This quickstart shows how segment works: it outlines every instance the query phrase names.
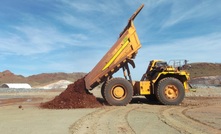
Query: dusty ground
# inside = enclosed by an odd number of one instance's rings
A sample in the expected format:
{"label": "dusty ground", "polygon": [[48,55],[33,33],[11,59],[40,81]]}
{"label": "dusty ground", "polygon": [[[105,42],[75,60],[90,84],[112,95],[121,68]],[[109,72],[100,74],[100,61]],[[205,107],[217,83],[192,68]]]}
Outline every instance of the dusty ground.
{"label": "dusty ground", "polygon": [[[126,134],[131,133],[141,134],[152,133],[172,134],[187,133],[196,134],[200,133],[213,134],[214,133],[221,134],[221,89],[215,88],[217,89],[198,89],[194,92],[187,93],[187,96],[181,105],[177,106],[168,106],[160,105],[155,102],[149,102],[144,98],[134,98],[130,105],[120,107],[110,106],[104,106],[100,108],[85,109],[57,110],[41,109],[38,107],[40,102],[44,102],[53,98],[61,92],[61,90],[55,90],[38,92],[4,93],[0,93],[0,127],[1,133],[14,134],[14,133],[21,134],[57,134],[74,133],[79,134],[86,133],[95,134],[111,133],[109,134],[124,133]],[[95,96],[101,97],[98,89],[93,91]]]}

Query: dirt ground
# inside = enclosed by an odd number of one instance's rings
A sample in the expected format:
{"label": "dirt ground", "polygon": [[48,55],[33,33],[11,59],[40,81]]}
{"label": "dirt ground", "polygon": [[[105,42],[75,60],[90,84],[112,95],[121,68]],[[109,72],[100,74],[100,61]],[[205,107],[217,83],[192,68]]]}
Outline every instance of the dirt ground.
{"label": "dirt ground", "polygon": [[[206,91],[210,90],[214,94],[209,94],[205,95],[205,91],[200,95],[200,89],[198,89],[192,93],[188,93],[181,105],[177,106],[168,106],[160,105],[155,102],[150,102],[143,97],[135,97],[129,105],[117,107],[115,106],[103,106],[99,108],[75,109],[63,109],[59,110],[43,109],[39,108],[39,104],[53,98],[63,90],[54,90],[38,92],[10,93],[0,93],[0,127],[1,133],[10,134],[55,134],[64,134],[68,133],[75,134],[102,134],[107,133],[112,134],[145,134],[149,133],[166,134],[178,134],[182,133],[187,134],[221,134],[221,88],[216,90],[208,89],[203,89]],[[95,89],[93,92],[96,97],[101,97],[99,90]]]}

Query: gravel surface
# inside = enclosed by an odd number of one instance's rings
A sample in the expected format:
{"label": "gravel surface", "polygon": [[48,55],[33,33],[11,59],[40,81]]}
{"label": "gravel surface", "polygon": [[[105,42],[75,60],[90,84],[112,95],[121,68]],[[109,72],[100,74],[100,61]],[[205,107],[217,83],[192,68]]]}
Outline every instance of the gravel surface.
{"label": "gravel surface", "polygon": [[[206,89],[193,89],[189,92],[186,93],[186,97],[180,106],[171,106],[161,105],[147,101],[145,97],[141,97],[131,103],[126,106],[119,107],[115,106],[103,106],[98,108],[70,109],[55,110],[49,109],[43,109],[39,108],[39,104],[51,100],[56,96],[60,94],[63,90],[39,90],[27,89],[23,90],[19,89],[12,90],[5,89],[1,89],[0,98],[9,95],[7,99],[0,99],[0,112],[1,110],[0,119],[1,120],[0,127],[1,133],[13,134],[15,133],[22,134],[26,134],[30,133],[35,134],[69,134],[96,133],[100,134],[107,133],[116,133],[120,134],[129,133],[163,133],[161,134],[169,133],[180,134],[195,133],[216,134],[221,133],[221,124],[220,120],[221,114],[221,88],[210,88]],[[101,97],[100,90],[98,87],[92,91],[96,97]]]}
{"label": "gravel surface", "polygon": [[23,92],[45,92],[46,90],[45,89],[35,88],[28,89],[22,88],[17,89],[15,88],[0,88],[0,93],[10,93]]}

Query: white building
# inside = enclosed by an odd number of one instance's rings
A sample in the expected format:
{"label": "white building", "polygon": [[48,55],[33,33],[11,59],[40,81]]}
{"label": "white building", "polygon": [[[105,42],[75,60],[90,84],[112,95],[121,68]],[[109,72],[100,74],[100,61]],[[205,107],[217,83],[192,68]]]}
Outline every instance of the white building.
{"label": "white building", "polygon": [[27,83],[5,83],[1,85],[1,88],[24,88],[29,89],[32,87]]}

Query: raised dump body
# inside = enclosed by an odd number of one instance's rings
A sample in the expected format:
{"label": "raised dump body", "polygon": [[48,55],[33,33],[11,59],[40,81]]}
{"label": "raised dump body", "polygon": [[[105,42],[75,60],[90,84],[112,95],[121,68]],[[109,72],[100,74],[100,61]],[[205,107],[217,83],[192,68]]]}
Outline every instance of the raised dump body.
{"label": "raised dump body", "polygon": [[86,75],[85,80],[85,84],[87,89],[92,89],[107,79],[112,76],[113,73],[117,72],[120,68],[124,67],[127,62],[134,58],[138,51],[138,50],[141,46],[133,21],[138,14],[140,12],[144,5],[140,5],[142,6],[133,14],[129,20],[127,25],[121,33],[120,36],[116,42],[104,56],[91,71]]}

